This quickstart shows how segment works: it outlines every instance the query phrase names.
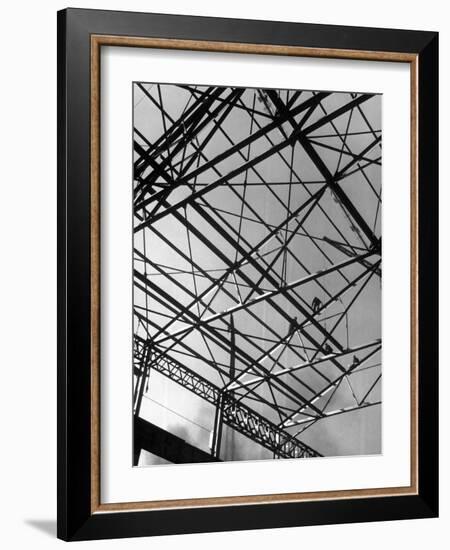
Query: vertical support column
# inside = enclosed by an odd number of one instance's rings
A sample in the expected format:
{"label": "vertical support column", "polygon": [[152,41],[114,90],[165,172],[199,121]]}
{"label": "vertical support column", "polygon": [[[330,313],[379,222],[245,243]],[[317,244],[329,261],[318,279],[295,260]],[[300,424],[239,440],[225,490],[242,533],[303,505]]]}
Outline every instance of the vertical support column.
{"label": "vertical support column", "polygon": [[[230,370],[229,374],[230,378],[230,382],[233,382],[235,378],[235,358],[236,354],[235,349],[236,351],[235,342],[235,331],[233,313],[230,316]],[[230,395],[234,398],[234,391],[230,391]]]}
{"label": "vertical support column", "polygon": [[212,441],[211,448],[211,452],[214,457],[220,458],[221,441],[222,437],[223,418],[224,394],[220,392],[217,404],[215,417],[214,424]]}
{"label": "vertical support column", "polygon": [[140,442],[139,442],[137,438],[137,434],[135,432],[134,436],[133,449],[133,466],[138,466],[141,450]]}
{"label": "vertical support column", "polygon": [[137,417],[140,411],[141,405],[146,383],[148,379],[150,374],[150,370],[148,356],[149,350],[148,345],[145,353],[143,362],[143,366],[137,386],[138,391],[136,401],[135,399],[134,413]]}
{"label": "vertical support column", "polygon": [[[220,454],[222,438],[223,424],[223,416],[225,397],[228,396],[234,397],[234,393],[232,390],[227,392],[220,391],[216,409],[211,447],[211,451],[214,457],[220,458]],[[235,332],[233,315],[231,313],[230,320],[230,369],[229,373],[230,381],[231,383],[235,378]]]}

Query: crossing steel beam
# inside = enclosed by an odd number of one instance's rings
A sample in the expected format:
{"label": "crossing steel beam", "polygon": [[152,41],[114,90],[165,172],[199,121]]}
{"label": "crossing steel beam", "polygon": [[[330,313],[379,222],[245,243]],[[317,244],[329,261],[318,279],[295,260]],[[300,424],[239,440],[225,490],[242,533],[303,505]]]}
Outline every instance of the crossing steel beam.
{"label": "crossing steel beam", "polygon": [[322,456],[302,439],[330,418],[359,414],[381,405],[381,328],[376,316],[379,306],[373,302],[381,277],[381,136],[376,95],[366,94],[135,83],[134,160],[134,406],[137,417],[141,414],[143,401],[152,386],[153,371],[214,406],[212,456],[221,458],[222,423],[277,456],[285,458]]}

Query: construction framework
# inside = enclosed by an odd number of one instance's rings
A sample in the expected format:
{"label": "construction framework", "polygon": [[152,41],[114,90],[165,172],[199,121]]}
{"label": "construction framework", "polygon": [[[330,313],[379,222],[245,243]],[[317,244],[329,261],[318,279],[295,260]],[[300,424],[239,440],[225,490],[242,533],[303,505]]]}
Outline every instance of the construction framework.
{"label": "construction framework", "polygon": [[[134,229],[134,343],[133,362],[136,465],[142,447],[171,462],[205,461],[205,451],[214,461],[247,458],[248,445],[240,455],[229,435],[233,431],[274,458],[305,458],[333,454],[324,442],[331,429],[340,434],[346,417],[352,417],[353,427],[365,413],[363,425],[367,427],[369,409],[381,410],[381,97],[374,94],[140,83],[134,83],[134,162],[133,203]],[[191,441],[184,461],[179,439],[175,445],[168,427],[157,426],[159,443],[146,447],[141,439],[152,433],[147,401],[168,408],[151,393],[154,377],[161,377],[166,387],[177,386],[177,396],[183,395],[177,414],[188,422],[192,396],[207,405],[200,428],[209,433],[207,445],[200,437]],[[350,453],[345,438],[337,454]]]}

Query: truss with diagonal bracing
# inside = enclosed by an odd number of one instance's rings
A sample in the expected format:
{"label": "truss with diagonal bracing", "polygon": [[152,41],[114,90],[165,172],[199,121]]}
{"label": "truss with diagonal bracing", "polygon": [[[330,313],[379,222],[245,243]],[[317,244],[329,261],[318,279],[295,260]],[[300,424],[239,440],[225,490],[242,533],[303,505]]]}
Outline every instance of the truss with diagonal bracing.
{"label": "truss with diagonal bracing", "polygon": [[[211,456],[212,461],[257,458],[295,458],[380,452],[381,442],[381,97],[373,94],[137,83],[133,85],[134,115],[134,183],[133,202],[134,224],[133,290],[134,326],[134,413],[144,431],[155,444],[140,445],[134,461],[138,462],[140,447],[165,460]],[[185,440],[188,450],[177,454]]]}

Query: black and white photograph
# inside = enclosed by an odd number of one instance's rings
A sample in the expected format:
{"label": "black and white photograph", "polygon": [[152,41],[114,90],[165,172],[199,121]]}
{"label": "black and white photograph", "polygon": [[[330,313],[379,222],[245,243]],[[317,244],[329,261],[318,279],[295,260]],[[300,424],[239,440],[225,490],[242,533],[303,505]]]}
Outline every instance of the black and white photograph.
{"label": "black and white photograph", "polygon": [[134,466],[161,464],[379,454],[382,450],[381,233],[382,97],[379,93],[288,90],[135,82],[133,86],[133,298],[134,344],[133,358]]}
{"label": "black and white photograph", "polygon": [[2,547],[8,550],[60,550],[62,542],[83,542],[82,550],[159,550],[302,549],[362,550],[443,548],[450,537],[450,443],[449,354],[450,260],[450,173],[449,152],[450,36],[446,4],[435,0],[406,5],[382,0],[370,6],[357,0],[309,2],[254,2],[77,0],[70,8],[61,0],[25,2],[4,4],[1,104],[2,138],[2,368]]}

